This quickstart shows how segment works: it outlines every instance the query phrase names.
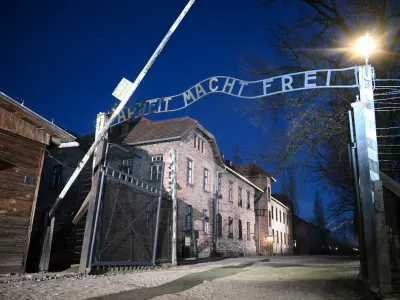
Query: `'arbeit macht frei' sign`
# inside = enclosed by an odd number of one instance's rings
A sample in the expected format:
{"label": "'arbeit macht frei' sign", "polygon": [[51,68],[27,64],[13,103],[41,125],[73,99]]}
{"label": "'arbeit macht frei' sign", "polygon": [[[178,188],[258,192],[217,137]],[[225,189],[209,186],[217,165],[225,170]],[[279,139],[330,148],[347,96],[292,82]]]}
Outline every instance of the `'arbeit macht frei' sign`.
{"label": "'arbeit macht frei' sign", "polygon": [[[216,76],[203,80],[181,94],[148,100],[125,107],[118,117],[118,123],[131,119],[138,116],[140,117],[151,114],[177,111],[183,109],[196,102],[204,96],[214,93],[219,93],[226,94],[242,98],[253,99],[269,96],[276,94],[307,89],[326,88],[345,88],[358,87],[357,76],[358,67],[354,67],[343,69],[335,69],[317,70],[301,72],[254,81],[244,81],[239,79],[223,76]],[[348,78],[353,78],[353,84],[347,85],[341,85],[333,84],[333,82],[342,82],[338,78],[339,74]]]}

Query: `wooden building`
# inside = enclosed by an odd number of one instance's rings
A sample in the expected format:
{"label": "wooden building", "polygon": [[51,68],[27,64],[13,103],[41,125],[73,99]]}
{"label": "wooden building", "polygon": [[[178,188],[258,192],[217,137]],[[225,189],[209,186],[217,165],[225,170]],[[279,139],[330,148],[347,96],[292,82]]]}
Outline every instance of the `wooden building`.
{"label": "wooden building", "polygon": [[0,91],[0,273],[23,272],[25,269],[35,209],[46,146],[53,144],[57,144],[74,141],[75,137],[48,121]]}

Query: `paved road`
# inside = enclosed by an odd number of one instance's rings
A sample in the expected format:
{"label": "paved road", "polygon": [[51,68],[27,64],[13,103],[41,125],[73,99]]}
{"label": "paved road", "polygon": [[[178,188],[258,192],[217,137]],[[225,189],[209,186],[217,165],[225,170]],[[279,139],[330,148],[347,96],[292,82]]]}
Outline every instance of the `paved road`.
{"label": "paved road", "polygon": [[[307,256],[297,257],[284,256],[268,258],[249,258],[231,259],[210,264],[189,266],[172,269],[166,272],[182,272],[183,276],[160,285],[152,287],[140,288],[102,296],[89,299],[111,299],[115,300],[136,299],[249,299],[295,299],[320,300],[339,299],[364,299],[360,295],[361,286],[357,279],[359,264],[357,260],[352,258],[329,256]],[[187,270],[189,274],[185,274],[183,270]]]}

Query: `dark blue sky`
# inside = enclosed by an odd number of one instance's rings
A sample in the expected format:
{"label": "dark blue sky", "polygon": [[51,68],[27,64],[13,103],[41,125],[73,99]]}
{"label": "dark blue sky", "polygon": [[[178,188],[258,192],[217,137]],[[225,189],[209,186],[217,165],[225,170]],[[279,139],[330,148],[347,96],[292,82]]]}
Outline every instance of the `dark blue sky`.
{"label": "dark blue sky", "polygon": [[[111,108],[117,101],[110,95],[122,77],[134,80],[177,16],[186,4],[186,0],[164,1],[121,1],[31,1],[1,0],[0,5],[0,35],[1,39],[0,54],[0,90],[14,97],[25,101],[25,105],[49,119],[54,119],[56,124],[80,135],[87,134],[93,130],[96,114]],[[271,42],[267,28],[279,22],[291,23],[296,17],[297,7],[278,5],[267,9],[260,7],[258,0],[198,0],[176,31],[132,98],[130,103],[180,93],[201,80],[216,75],[223,75],[247,79],[251,76],[244,70],[246,63],[242,60],[250,54],[278,63],[272,49],[266,45]],[[251,162],[258,159],[254,155],[265,138],[265,133],[253,126],[241,112],[250,105],[254,105],[254,101],[219,95],[210,95],[186,110],[178,113],[162,114],[151,118],[156,119],[189,116],[197,120],[215,135],[221,151],[228,158],[233,156],[233,149],[237,143],[244,157],[243,162]],[[299,187],[299,193],[302,216],[311,217],[315,183]],[[273,192],[279,192],[280,183],[273,186]],[[267,165],[263,165],[267,170],[272,168]]]}

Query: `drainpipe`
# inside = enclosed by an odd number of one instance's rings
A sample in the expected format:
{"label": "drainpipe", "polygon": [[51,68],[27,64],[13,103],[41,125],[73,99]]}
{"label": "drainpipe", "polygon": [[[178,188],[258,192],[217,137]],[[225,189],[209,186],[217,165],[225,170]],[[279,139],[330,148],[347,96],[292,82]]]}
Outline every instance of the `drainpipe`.
{"label": "drainpipe", "polygon": [[218,235],[217,218],[219,211],[219,196],[220,192],[219,187],[219,180],[221,171],[217,171],[216,176],[216,186],[215,184],[216,190],[215,194],[214,211],[214,238],[213,251],[215,255],[217,251],[218,239]]}

